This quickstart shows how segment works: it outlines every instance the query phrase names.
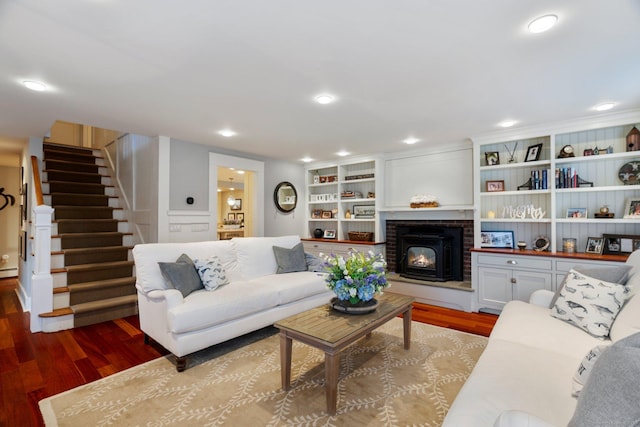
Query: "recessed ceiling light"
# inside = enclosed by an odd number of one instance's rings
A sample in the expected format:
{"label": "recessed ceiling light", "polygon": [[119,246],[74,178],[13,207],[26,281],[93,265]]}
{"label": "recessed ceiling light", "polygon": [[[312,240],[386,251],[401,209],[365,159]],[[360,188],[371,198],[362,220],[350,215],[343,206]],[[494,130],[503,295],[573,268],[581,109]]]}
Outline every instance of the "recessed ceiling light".
{"label": "recessed ceiling light", "polygon": [[596,105],[594,108],[597,111],[606,111],[612,109],[616,104],[612,102],[606,102],[608,103],[604,103]]}
{"label": "recessed ceiling light", "polygon": [[236,135],[238,134],[234,131],[230,129],[225,129],[218,131],[218,135],[219,134],[225,137],[231,137]]}
{"label": "recessed ceiling light", "polygon": [[302,162],[307,163],[312,162],[313,160],[313,159],[309,157],[305,157],[301,159]]}
{"label": "recessed ceiling light", "polygon": [[414,137],[411,137],[404,139],[402,142],[406,144],[411,145],[416,143],[420,141],[420,139]]}
{"label": "recessed ceiling light", "polygon": [[329,104],[335,101],[335,97],[333,95],[327,94],[322,94],[318,95],[314,98],[317,103],[322,104]]}
{"label": "recessed ceiling light", "polygon": [[337,152],[336,154],[341,157],[348,156],[350,153],[344,150]]}
{"label": "recessed ceiling light", "polygon": [[498,126],[505,128],[511,127],[515,125],[517,122],[514,120],[506,120],[504,121],[499,123]]}
{"label": "recessed ceiling light", "polygon": [[245,174],[245,171],[243,170],[237,170],[236,173],[239,174]]}
{"label": "recessed ceiling light", "polygon": [[549,14],[550,15],[545,15],[535,19],[529,23],[528,28],[531,33],[541,33],[547,31],[553,27],[556,23],[558,19],[557,15]]}
{"label": "recessed ceiling light", "polygon": [[48,87],[43,83],[35,81],[23,81],[23,85],[29,89],[31,90],[38,91],[45,91]]}

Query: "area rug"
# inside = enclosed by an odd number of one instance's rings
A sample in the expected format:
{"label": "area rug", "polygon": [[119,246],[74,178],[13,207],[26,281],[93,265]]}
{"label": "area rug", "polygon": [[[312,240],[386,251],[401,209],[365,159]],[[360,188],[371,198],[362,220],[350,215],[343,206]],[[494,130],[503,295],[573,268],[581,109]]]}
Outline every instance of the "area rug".
{"label": "area rug", "polygon": [[249,343],[238,341],[213,347],[198,353],[186,371],[178,373],[170,356],[157,359],[91,383],[42,400],[39,404],[46,426],[158,426],[162,425],[219,426],[290,426],[295,425],[324,426],[403,426],[408,425],[439,426],[459,390],[467,378],[486,345],[487,338],[420,323],[412,322],[411,350],[404,350],[402,320],[395,318],[341,353],[336,416],[330,416],[326,411],[324,380],[324,353],[294,340],[292,359],[292,388],[287,392],[281,390],[279,338],[275,329],[263,330]]}

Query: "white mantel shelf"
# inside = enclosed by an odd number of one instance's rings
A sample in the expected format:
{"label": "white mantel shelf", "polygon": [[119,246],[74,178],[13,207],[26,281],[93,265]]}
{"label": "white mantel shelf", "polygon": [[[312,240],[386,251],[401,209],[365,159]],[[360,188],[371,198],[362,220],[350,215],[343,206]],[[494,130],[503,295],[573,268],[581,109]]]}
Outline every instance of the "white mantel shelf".
{"label": "white mantel shelf", "polygon": [[387,212],[391,213],[396,212],[419,212],[442,211],[474,211],[475,207],[472,205],[452,205],[448,206],[442,206],[431,208],[422,208],[400,207],[384,207],[378,210],[381,212]]}
{"label": "white mantel shelf", "polygon": [[475,209],[474,205],[448,205],[432,208],[391,207],[380,208],[378,212],[383,220],[473,220]]}

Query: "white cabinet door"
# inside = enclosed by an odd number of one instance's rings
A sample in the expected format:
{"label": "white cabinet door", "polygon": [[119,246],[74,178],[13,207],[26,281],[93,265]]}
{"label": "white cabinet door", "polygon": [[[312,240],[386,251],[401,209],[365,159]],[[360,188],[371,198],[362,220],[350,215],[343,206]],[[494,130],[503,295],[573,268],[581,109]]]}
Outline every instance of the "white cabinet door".
{"label": "white cabinet door", "polygon": [[531,294],[535,291],[541,289],[551,290],[552,282],[552,274],[550,273],[533,272],[527,271],[513,270],[514,285],[513,288],[513,295],[512,299],[528,302]]}
{"label": "white cabinet door", "polygon": [[512,279],[512,270],[508,269],[504,269],[487,267],[479,267],[478,272],[479,308],[488,308],[501,309],[507,302],[511,300],[513,295],[511,279]]}

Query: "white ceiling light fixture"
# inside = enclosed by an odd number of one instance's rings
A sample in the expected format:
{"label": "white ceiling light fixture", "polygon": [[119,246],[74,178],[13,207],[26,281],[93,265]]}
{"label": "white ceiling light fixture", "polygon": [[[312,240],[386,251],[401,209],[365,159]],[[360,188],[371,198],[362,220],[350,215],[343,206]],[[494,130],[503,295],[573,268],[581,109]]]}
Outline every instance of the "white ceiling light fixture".
{"label": "white ceiling light fixture", "polygon": [[305,157],[301,159],[300,160],[305,163],[309,163],[313,161],[313,159],[309,157]]}
{"label": "white ceiling light fixture", "polygon": [[341,157],[344,157],[349,155],[350,153],[347,151],[343,150],[338,152],[335,154]]}
{"label": "white ceiling light fixture", "polygon": [[528,28],[530,32],[535,34],[545,32],[549,30],[556,24],[558,20],[558,16],[553,14],[549,14],[537,18],[532,21],[528,24]]}
{"label": "white ceiling light fixture", "polygon": [[243,170],[237,170],[236,173],[241,175],[245,174],[245,171]]}
{"label": "white ceiling light fixture", "polygon": [[611,109],[615,107],[616,104],[613,102],[607,102],[605,103],[601,103],[592,108],[597,111],[606,111]]}
{"label": "white ceiling light fixture", "polygon": [[320,94],[316,96],[315,96],[314,100],[318,103],[323,105],[333,103],[335,100],[335,96],[328,94],[324,93],[326,94]]}
{"label": "white ceiling light fixture", "polygon": [[405,139],[402,142],[408,145],[412,145],[418,142],[420,142],[420,139],[413,137],[409,137]]}
{"label": "white ceiling light fixture", "polygon": [[232,137],[236,135],[238,133],[230,129],[224,129],[217,132],[220,135],[226,137]]}
{"label": "white ceiling light fixture", "polygon": [[29,89],[35,91],[46,91],[47,87],[44,83],[39,82],[35,81],[28,80],[24,81],[23,80],[23,85]]}
{"label": "white ceiling light fixture", "polygon": [[518,122],[514,120],[505,120],[499,123],[498,122],[498,126],[505,128],[508,128],[513,126]]}

